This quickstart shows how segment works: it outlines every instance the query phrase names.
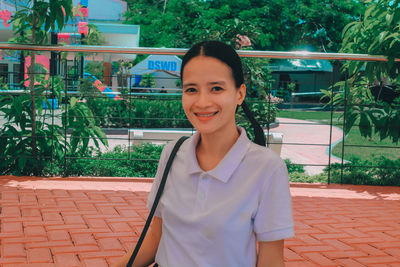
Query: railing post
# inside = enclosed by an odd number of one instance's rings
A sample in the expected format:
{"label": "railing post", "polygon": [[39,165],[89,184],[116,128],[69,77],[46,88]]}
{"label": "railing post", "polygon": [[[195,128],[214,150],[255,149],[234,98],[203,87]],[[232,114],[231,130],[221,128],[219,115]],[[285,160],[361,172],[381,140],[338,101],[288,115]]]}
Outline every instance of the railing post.
{"label": "railing post", "polygon": [[67,137],[68,117],[68,70],[67,61],[65,61],[65,72],[64,76],[65,84],[64,92],[65,90],[64,103],[65,110],[64,115],[64,156],[63,173],[64,178],[66,175],[67,169],[66,171],[67,165]]}
{"label": "railing post", "polygon": [[333,106],[334,88],[334,81],[335,79],[334,72],[333,70],[331,77],[331,96],[330,115],[330,130],[329,143],[328,152],[329,156],[328,159],[328,184],[330,184],[331,172],[331,163],[332,145],[332,140],[333,122],[333,110],[334,110]]}
{"label": "railing post", "polygon": [[[130,80],[128,88],[129,88],[127,91],[128,93],[126,97],[128,97],[129,114],[128,130],[128,159],[131,159],[131,149],[132,151],[131,143],[133,147],[133,140],[131,140],[130,130],[132,127],[132,97],[133,99],[132,90],[132,78],[131,76]],[[118,86],[118,82],[117,80],[117,84]]]}
{"label": "railing post", "polygon": [[346,121],[347,103],[347,91],[349,90],[348,87],[348,70],[346,70],[345,79],[344,101],[344,105],[343,126],[343,133],[342,146],[341,165],[341,177],[340,179],[342,185],[343,183],[343,176],[344,162],[344,158],[345,140],[345,135]]}
{"label": "railing post", "polygon": [[[56,52],[51,52],[50,62],[50,66],[49,73],[50,71],[51,91],[51,99],[50,97],[51,103],[51,121],[52,119],[51,126],[51,137],[52,135],[51,142],[51,174],[54,175],[54,119],[55,105],[54,80],[54,76],[57,75],[57,61],[58,53]],[[58,43],[57,34],[58,33],[52,32],[51,33],[51,43],[52,45],[56,45]]]}

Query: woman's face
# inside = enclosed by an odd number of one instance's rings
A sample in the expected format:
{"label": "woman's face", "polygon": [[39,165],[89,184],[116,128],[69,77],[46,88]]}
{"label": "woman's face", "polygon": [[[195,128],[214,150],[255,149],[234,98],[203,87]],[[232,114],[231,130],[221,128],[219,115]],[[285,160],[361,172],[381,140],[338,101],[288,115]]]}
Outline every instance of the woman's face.
{"label": "woman's face", "polygon": [[221,61],[215,58],[206,56],[198,56],[191,59],[185,66],[183,73],[183,87],[182,102],[184,111],[187,117],[194,127],[202,134],[212,134],[227,131],[231,131],[236,128],[235,117],[236,106],[242,103],[244,99],[246,90],[245,85],[236,88],[234,79],[230,67]]}

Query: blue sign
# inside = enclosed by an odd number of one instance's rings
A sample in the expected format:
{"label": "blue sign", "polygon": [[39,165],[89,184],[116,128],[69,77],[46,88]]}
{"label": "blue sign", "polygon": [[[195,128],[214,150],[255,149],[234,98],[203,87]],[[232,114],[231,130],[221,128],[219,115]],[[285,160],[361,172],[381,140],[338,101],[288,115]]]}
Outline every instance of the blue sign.
{"label": "blue sign", "polygon": [[177,71],[178,67],[178,66],[177,62],[173,61],[161,61],[157,60],[153,61],[154,60],[149,60],[148,63],[148,69],[151,70],[160,70],[173,71]]}

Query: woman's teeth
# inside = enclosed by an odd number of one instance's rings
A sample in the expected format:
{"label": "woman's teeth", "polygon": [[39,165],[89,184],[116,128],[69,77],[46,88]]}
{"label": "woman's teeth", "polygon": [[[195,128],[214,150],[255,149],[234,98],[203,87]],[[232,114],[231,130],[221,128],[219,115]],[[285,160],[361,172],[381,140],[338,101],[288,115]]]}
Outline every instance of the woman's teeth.
{"label": "woman's teeth", "polygon": [[197,114],[197,116],[202,117],[209,117],[214,115],[218,113],[216,112],[208,114]]}

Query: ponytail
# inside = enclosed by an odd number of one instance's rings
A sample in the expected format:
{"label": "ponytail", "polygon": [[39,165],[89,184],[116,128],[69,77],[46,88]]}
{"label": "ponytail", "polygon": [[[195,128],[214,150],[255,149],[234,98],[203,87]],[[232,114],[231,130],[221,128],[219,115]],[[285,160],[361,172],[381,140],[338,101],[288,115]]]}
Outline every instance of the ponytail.
{"label": "ponytail", "polygon": [[255,137],[254,142],[255,143],[261,146],[266,146],[265,135],[263,130],[259,123],[255,119],[253,114],[247,105],[245,101],[243,101],[241,105],[246,116],[249,120],[253,128]]}

